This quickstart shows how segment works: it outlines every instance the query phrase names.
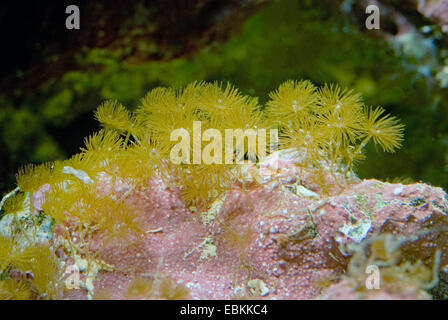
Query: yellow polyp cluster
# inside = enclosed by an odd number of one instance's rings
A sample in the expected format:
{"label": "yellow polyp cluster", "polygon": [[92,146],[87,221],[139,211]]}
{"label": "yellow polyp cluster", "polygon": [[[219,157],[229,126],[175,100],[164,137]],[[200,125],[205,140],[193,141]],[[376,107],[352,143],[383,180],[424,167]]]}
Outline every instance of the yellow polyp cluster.
{"label": "yellow polyp cluster", "polygon": [[[23,247],[13,239],[4,237],[0,237],[0,299],[53,299],[58,297],[61,289],[61,272],[59,264],[53,251],[49,246],[43,245],[38,245]],[[13,270],[16,273],[14,279],[10,275]]]}
{"label": "yellow polyp cluster", "polygon": [[[70,229],[75,231],[84,230],[90,231],[94,230],[101,235],[106,244],[112,240],[128,242],[138,239],[143,233],[140,227],[139,216],[139,211],[130,204],[121,199],[117,199],[112,195],[99,196],[97,192],[95,184],[74,183],[71,185],[56,185],[46,196],[46,200],[42,207],[44,212],[54,218],[57,224],[70,224]],[[86,234],[80,240],[87,242],[91,234]]]}
{"label": "yellow polyp cluster", "polygon": [[[278,89],[270,94],[270,100],[263,111],[257,99],[244,95],[230,84],[195,82],[179,90],[168,88],[154,88],[141,100],[141,104],[133,114],[117,101],[108,101],[99,106],[94,115],[104,128],[85,139],[85,144],[80,153],[65,161],[37,166],[30,165],[20,170],[17,176],[17,183],[22,191],[32,192],[45,183],[56,184],[68,178],[62,173],[67,166],[85,172],[93,182],[99,172],[105,172],[114,178],[119,178],[134,186],[142,186],[157,173],[166,178],[167,184],[179,187],[187,204],[205,208],[212,201],[222,194],[236,179],[234,162],[226,163],[225,150],[217,153],[213,147],[213,132],[219,132],[223,138],[229,129],[254,129],[257,147],[261,147],[257,129],[278,129],[280,136],[280,148],[296,148],[301,152],[303,159],[302,163],[305,167],[315,169],[316,177],[321,176],[323,172],[351,172],[354,166],[365,157],[363,151],[368,142],[372,141],[385,151],[393,152],[400,147],[403,137],[403,125],[394,117],[385,114],[382,108],[373,109],[364,105],[360,95],[331,85],[318,88],[308,81],[294,81],[290,80],[280,85]],[[250,148],[246,142],[239,144],[233,141],[229,149],[233,160],[240,159],[260,160],[257,148]],[[172,134],[180,129],[189,139],[189,153],[183,154],[178,163],[173,163],[172,158],[179,153],[179,137]],[[212,159],[206,162],[201,155],[207,151]],[[267,136],[266,150],[274,143]],[[194,130],[199,130],[202,135],[196,138]]]}
{"label": "yellow polyp cluster", "polygon": [[99,229],[103,232],[106,243],[113,240],[117,240],[126,243],[137,241],[141,239],[144,231],[141,229],[140,213],[137,209],[126,203],[121,201],[116,202],[114,201],[106,201],[101,207],[102,213],[99,225]]}
{"label": "yellow polyp cluster", "polygon": [[26,210],[27,202],[27,201],[26,197],[24,193],[19,193],[7,199],[6,200],[3,205],[2,208],[5,212],[13,214],[17,214],[19,212]]}
{"label": "yellow polyp cluster", "polygon": [[[263,111],[257,99],[244,95],[230,84],[195,82],[179,90],[168,88],[154,88],[141,100],[141,104],[134,113],[129,112],[124,106],[115,101],[108,101],[99,106],[94,115],[104,128],[85,139],[85,144],[80,153],[66,161],[49,165],[25,167],[18,175],[18,185],[23,190],[35,191],[37,187],[49,181],[56,182],[61,179],[61,172],[65,165],[85,172],[93,181],[98,173],[104,172],[114,178],[121,179],[134,186],[142,186],[157,173],[165,179],[167,184],[179,188],[187,205],[205,208],[236,181],[238,175],[235,160],[248,159],[254,162],[260,159],[260,148],[265,146],[264,155],[268,154],[271,146],[276,141],[271,141],[269,135],[262,141],[257,129],[278,129],[280,137],[280,148],[296,148],[302,153],[302,166],[315,170],[315,180],[325,189],[324,174],[348,173],[365,157],[363,151],[367,143],[371,141],[392,153],[402,144],[403,127],[393,116],[385,115],[382,108],[371,109],[364,105],[359,94],[333,86],[316,87],[309,81],[290,81],[281,84],[278,89],[270,94],[270,100]],[[215,132],[224,137],[229,129],[238,130],[253,129],[252,134],[257,147],[246,143],[251,137],[246,135],[242,143],[232,139],[230,148],[222,141],[221,151],[216,151]],[[179,140],[189,138],[187,152],[179,147]],[[173,156],[177,156],[178,162],[173,161]],[[225,161],[230,153],[231,161]],[[203,154],[210,156],[204,160]]]}
{"label": "yellow polyp cluster", "polygon": [[51,247],[46,246],[38,246],[33,248],[29,254],[29,262],[33,277],[32,283],[34,288],[45,298],[52,299],[56,298],[60,296],[60,291],[63,285],[61,280],[62,276],[62,271],[56,256]]}
{"label": "yellow polyp cluster", "polygon": [[273,121],[282,124],[287,124],[292,120],[296,118],[299,120],[304,118],[309,114],[319,110],[316,109],[318,100],[318,96],[316,91],[316,87],[309,81],[295,81],[289,80],[280,85],[277,91],[272,92],[269,96],[271,100],[267,104]]}
{"label": "yellow polyp cluster", "polygon": [[[157,155],[162,158],[167,159],[169,176],[173,177],[174,184],[179,187],[188,206],[196,206],[204,208],[212,201],[226,190],[235,178],[232,171],[234,164],[225,163],[224,150],[219,154],[212,154],[221,160],[205,164],[203,159],[196,161],[198,153],[194,151],[199,149],[199,156],[203,150],[197,144],[202,142],[203,137],[199,137],[199,141],[194,138],[195,133],[193,123],[200,122],[200,131],[204,133],[210,130],[217,130],[224,137],[226,129],[236,129],[263,128],[263,118],[257,100],[242,94],[235,88],[229,84],[224,86],[217,83],[210,83],[196,82],[179,91],[165,88],[157,88],[150,91],[142,101],[135,115],[136,123],[144,124],[152,142]],[[184,162],[174,166],[170,159],[179,140],[171,138],[175,129],[184,129],[191,140],[190,152]],[[242,146],[234,146],[235,157],[243,156],[251,151]],[[143,137],[138,137],[137,141],[143,141]],[[253,154],[248,157],[256,158]]]}
{"label": "yellow polyp cluster", "polygon": [[61,178],[61,175],[53,171],[54,163],[47,163],[40,165],[36,165],[30,164],[20,169],[16,175],[16,179],[18,187],[23,191],[31,193],[37,191],[37,189],[43,185],[52,181],[56,181]]}
{"label": "yellow polyp cluster", "polygon": [[185,300],[190,299],[190,290],[183,285],[178,284],[170,278],[161,274],[156,274],[155,279],[150,279],[139,277],[133,279],[129,285],[125,294],[125,298],[130,300],[143,299],[177,300]]}
{"label": "yellow polyp cluster", "polygon": [[126,298],[131,300],[142,299],[147,299],[152,296],[153,292],[153,281],[150,281],[152,280],[146,278],[138,277],[139,278],[134,278],[129,285],[127,289],[127,291],[125,295]]}
{"label": "yellow polyp cluster", "polygon": [[384,151],[393,152],[401,146],[404,126],[394,117],[389,115],[384,115],[384,109],[380,108],[373,109],[365,106],[359,94],[344,90],[337,86],[325,86],[319,89],[314,86],[308,81],[287,81],[279,87],[277,91],[271,93],[266,112],[268,119],[280,129],[280,148],[296,148],[302,151],[305,157],[303,164],[307,167],[321,169],[325,167],[331,171],[348,172],[360,161],[364,159],[363,151],[368,142],[372,141],[381,147]]}
{"label": "yellow polyp cluster", "polygon": [[130,115],[126,108],[121,104],[115,101],[107,101],[100,106],[95,113],[95,119],[100,122],[105,129],[111,129],[115,130],[124,135],[132,131],[133,127],[133,123]]}
{"label": "yellow polyp cluster", "polygon": [[30,286],[25,282],[21,280],[9,279],[8,280],[0,281],[0,300],[28,300],[32,298],[32,294]]}
{"label": "yellow polyp cluster", "polygon": [[[32,270],[34,277],[30,286],[34,297],[58,297],[58,264],[54,254],[57,249],[65,250],[69,255],[93,262],[101,258],[89,250],[94,244],[101,249],[111,243],[128,244],[142,239],[141,212],[128,199],[134,190],[148,190],[151,178],[161,178],[166,185],[179,189],[187,207],[196,212],[207,210],[212,202],[223,196],[242,175],[242,168],[236,160],[254,164],[275,149],[275,135],[262,136],[259,129],[279,131],[280,149],[294,148],[300,151],[302,161],[300,165],[313,172],[313,178],[326,190],[326,175],[348,174],[363,157],[363,149],[371,141],[391,153],[400,147],[403,137],[403,127],[396,118],[385,114],[382,108],[371,109],[364,105],[359,95],[335,86],[315,87],[310,81],[287,81],[271,94],[266,109],[259,105],[258,99],[243,94],[231,84],[194,82],[181,89],[155,88],[146,95],[133,113],[116,101],[107,101],[100,105],[94,115],[103,128],[85,139],[81,151],[67,160],[38,165],[29,165],[19,170],[16,176],[18,191],[2,203],[3,215],[22,213],[35,229],[39,229],[39,216],[45,216],[58,227],[58,238],[38,247],[30,246],[17,249],[16,240],[26,234],[24,230],[16,229],[10,239],[0,238],[0,267],[6,278],[0,280],[0,294],[12,286],[10,297],[27,297],[27,290],[22,290],[23,282],[13,282],[8,276],[10,270]],[[185,292],[174,287],[167,279],[158,286],[158,297],[173,298],[185,296]],[[228,146],[226,136],[227,130],[246,132],[242,141],[232,138]],[[237,243],[241,233],[230,230],[227,234],[229,244]],[[146,290],[137,282],[135,291]],[[223,137],[220,150],[218,141],[217,136]],[[120,193],[114,190],[117,185],[123,187]],[[251,138],[255,145],[247,143]],[[34,203],[40,197],[43,201]]]}

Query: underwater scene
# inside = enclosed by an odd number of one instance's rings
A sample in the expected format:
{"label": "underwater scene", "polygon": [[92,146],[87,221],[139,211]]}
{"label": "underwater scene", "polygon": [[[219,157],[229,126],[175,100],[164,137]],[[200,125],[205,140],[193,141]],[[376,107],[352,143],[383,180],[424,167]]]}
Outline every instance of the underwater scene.
{"label": "underwater scene", "polygon": [[[4,1],[0,6],[0,34],[2,41],[0,68],[0,300],[448,300],[448,171],[448,0],[241,0],[67,1],[47,2],[33,1]],[[207,315],[220,311],[183,304],[177,315]],[[238,312],[268,315],[267,306],[258,304]]]}

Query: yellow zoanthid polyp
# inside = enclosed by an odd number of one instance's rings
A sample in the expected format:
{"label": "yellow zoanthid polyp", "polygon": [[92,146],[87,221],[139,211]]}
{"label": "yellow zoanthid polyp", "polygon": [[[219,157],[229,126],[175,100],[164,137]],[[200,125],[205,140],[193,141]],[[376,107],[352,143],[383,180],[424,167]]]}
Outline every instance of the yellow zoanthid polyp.
{"label": "yellow zoanthid polyp", "polygon": [[132,126],[132,122],[130,114],[126,108],[121,104],[115,101],[107,101],[100,105],[97,109],[94,116],[97,121],[106,129],[113,129],[125,134],[126,132],[130,130]]}
{"label": "yellow zoanthid polyp", "polygon": [[[32,246],[23,247],[13,239],[0,236],[0,299],[27,299],[31,298],[31,292],[35,299],[50,298],[50,299],[58,297],[58,293],[61,288],[61,272],[60,267],[53,249],[46,245],[37,244]],[[32,279],[13,279],[8,275],[11,270],[19,271],[22,276],[29,272]]]}
{"label": "yellow zoanthid polyp", "polygon": [[143,299],[183,300],[187,300],[191,299],[190,294],[190,290],[183,285],[177,283],[167,276],[157,273],[154,277],[154,279],[148,279],[140,277],[134,278],[130,283],[125,294],[125,298],[130,300]]}
{"label": "yellow zoanthid polyp", "polygon": [[32,292],[30,287],[28,283],[22,280],[8,279],[9,280],[0,281],[0,300],[28,300],[32,298]]}
{"label": "yellow zoanthid polyp", "polygon": [[40,165],[29,164],[21,168],[16,175],[16,179],[18,187],[23,191],[31,193],[35,191],[44,184],[53,182],[60,178],[60,174],[52,170],[54,163],[45,163]]}
{"label": "yellow zoanthid polyp", "polygon": [[2,207],[2,210],[6,212],[4,213],[10,214],[8,213],[15,214],[25,210],[27,203],[27,198],[25,194],[23,193],[18,193],[13,196],[7,199],[4,203]]}
{"label": "yellow zoanthid polyp", "polygon": [[389,115],[383,115],[385,111],[383,108],[379,107],[375,109],[368,109],[367,114],[365,126],[364,128],[367,138],[371,139],[377,144],[381,146],[383,150],[389,152],[393,152],[400,147],[403,139],[402,133],[404,126],[400,124],[398,119],[393,116]]}
{"label": "yellow zoanthid polyp", "polygon": [[289,80],[280,85],[276,91],[269,93],[270,101],[266,104],[270,111],[270,118],[274,123],[278,123],[282,125],[286,125],[290,124],[290,121],[294,119],[300,122],[305,119],[319,108],[318,101],[317,88],[309,81],[297,81]]}

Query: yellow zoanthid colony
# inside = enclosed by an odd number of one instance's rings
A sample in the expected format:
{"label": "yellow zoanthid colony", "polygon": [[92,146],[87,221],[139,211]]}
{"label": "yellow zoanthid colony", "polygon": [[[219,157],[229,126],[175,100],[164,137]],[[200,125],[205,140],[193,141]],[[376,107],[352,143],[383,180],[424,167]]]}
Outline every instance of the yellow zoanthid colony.
{"label": "yellow zoanthid colony", "polygon": [[[366,107],[358,94],[333,86],[315,87],[310,81],[287,81],[271,94],[267,106],[261,106],[256,98],[246,96],[230,84],[195,82],[180,90],[169,88],[155,88],[144,97],[135,112],[130,112],[118,102],[108,101],[99,106],[94,114],[103,128],[85,139],[85,145],[80,152],[67,160],[38,165],[28,165],[17,172],[17,189],[4,197],[1,203],[0,232],[0,299],[58,298],[63,294],[62,273],[56,253],[57,248],[63,247],[73,259],[86,259],[89,267],[96,270],[108,269],[107,262],[91,257],[90,247],[94,238],[105,244],[111,241],[129,242],[141,238],[140,209],[125,201],[127,195],[97,190],[104,181],[122,181],[132,190],[150,188],[148,181],[155,177],[162,179],[167,186],[178,188],[187,207],[195,211],[205,211],[213,201],[225,193],[241,176],[241,167],[236,160],[262,161],[277,142],[276,135],[267,135],[260,138],[260,129],[276,129],[278,133],[278,148],[283,149],[295,148],[303,159],[297,164],[318,175],[324,173],[339,177],[351,174],[354,167],[363,157],[364,146],[371,141],[391,153],[400,147],[403,137],[403,127],[396,118],[385,113],[382,108]],[[230,147],[225,139],[227,130],[250,130],[254,134],[257,148],[232,138]],[[56,243],[53,235],[57,226],[62,234],[66,233],[65,243]],[[188,143],[179,144],[184,137]],[[74,233],[77,241],[71,241]],[[265,152],[259,152],[265,146]]]}

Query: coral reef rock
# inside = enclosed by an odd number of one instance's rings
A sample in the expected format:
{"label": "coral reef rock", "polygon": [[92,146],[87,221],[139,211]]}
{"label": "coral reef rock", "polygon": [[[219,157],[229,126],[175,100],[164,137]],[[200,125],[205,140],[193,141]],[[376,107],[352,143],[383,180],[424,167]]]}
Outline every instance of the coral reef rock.
{"label": "coral reef rock", "polygon": [[[421,183],[409,184],[395,184],[372,180],[346,179],[341,182],[333,181],[335,187],[325,191],[317,187],[307,170],[288,160],[283,152],[276,168],[271,168],[270,160],[260,165],[249,165],[246,177],[223,196],[217,198],[206,212],[194,212],[196,208],[186,208],[177,189],[168,188],[160,179],[153,178],[147,188],[127,190],[125,184],[116,182],[111,186],[106,178],[103,187],[115,189],[117,193],[128,192],[128,199],[143,210],[142,225],[146,235],[137,241],[125,244],[111,243],[96,252],[110,268],[100,269],[92,277],[91,286],[65,291],[66,298],[106,297],[119,299],[129,298],[130,292],[140,289],[143,296],[145,285],[135,285],[136,279],[158,282],[166,292],[163,296],[175,294],[180,287],[189,291],[188,297],[194,299],[219,299],[242,298],[275,299],[426,299],[431,297],[428,290],[437,286],[439,277],[448,261],[447,221],[448,195],[441,189]],[[364,269],[370,264],[375,264],[379,271],[378,287],[368,288],[366,282],[371,274]],[[82,280],[89,275],[81,275]]]}

